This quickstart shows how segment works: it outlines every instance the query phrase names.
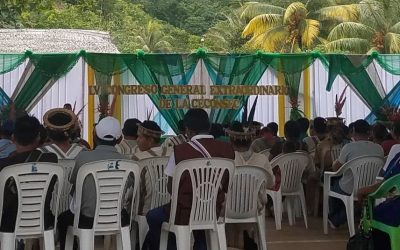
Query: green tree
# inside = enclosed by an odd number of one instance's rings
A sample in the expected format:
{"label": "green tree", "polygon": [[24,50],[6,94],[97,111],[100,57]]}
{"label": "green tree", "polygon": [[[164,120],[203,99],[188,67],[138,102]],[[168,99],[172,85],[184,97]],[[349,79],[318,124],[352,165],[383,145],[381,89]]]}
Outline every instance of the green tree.
{"label": "green tree", "polygon": [[327,51],[332,52],[343,51],[353,53],[366,53],[373,50],[383,53],[400,53],[400,22],[392,23],[387,19],[392,19],[385,11],[385,6],[383,2],[371,0],[365,0],[360,2],[359,9],[359,19],[354,22],[344,22],[339,24],[333,28],[328,37],[328,42],[326,46]]}
{"label": "green tree", "polygon": [[172,49],[172,45],[167,41],[171,39],[171,38],[163,33],[161,30],[161,25],[155,21],[149,21],[146,27],[142,28],[139,32],[139,35],[135,36],[138,43],[144,51],[149,52],[162,52],[171,51]]}
{"label": "green tree", "polygon": [[[306,4],[299,2],[294,2],[285,8],[269,4],[256,2],[248,2],[242,9],[242,17],[246,18],[250,20],[243,32],[243,37],[251,37],[248,43],[251,47],[276,52],[292,52],[308,50],[312,50],[320,39],[321,22],[326,20],[343,21],[347,20],[351,21],[357,19],[357,5],[353,4],[327,6],[310,12],[311,9],[316,9],[313,5],[314,1],[307,1]],[[327,1],[330,5],[336,1]]]}

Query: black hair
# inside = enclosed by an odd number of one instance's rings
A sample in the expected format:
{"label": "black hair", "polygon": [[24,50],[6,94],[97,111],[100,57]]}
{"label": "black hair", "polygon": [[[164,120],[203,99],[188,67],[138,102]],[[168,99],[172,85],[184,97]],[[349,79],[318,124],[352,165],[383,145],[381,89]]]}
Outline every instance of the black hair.
{"label": "black hair", "polygon": [[[232,143],[236,146],[241,147],[250,147],[252,141],[250,137],[246,139],[234,139],[231,137],[230,139]],[[237,132],[244,132],[244,130],[243,126],[240,122],[236,121],[234,121],[231,125],[229,129],[232,131]]]}
{"label": "black hair", "polygon": [[64,103],[64,108],[67,109],[67,107],[71,108],[72,110],[72,105],[70,103],[66,103],[65,105]]}
{"label": "black hair", "polygon": [[[161,132],[162,131],[158,124],[156,122],[148,120],[144,121],[141,125],[142,127],[152,130]],[[150,137],[153,139],[154,139],[155,143],[160,143],[161,138]],[[144,135],[145,137],[149,137],[150,136]]]}
{"label": "black hair", "polygon": [[288,139],[294,140],[298,140],[300,136],[300,130],[296,121],[294,121],[290,120],[286,122],[284,127],[285,137]]}
{"label": "black hair", "polygon": [[26,115],[17,119],[15,125],[14,133],[14,137],[17,143],[23,146],[27,146],[33,144],[38,137],[41,129],[41,126],[39,120],[35,117]]}
{"label": "black hair", "polygon": [[279,128],[278,124],[274,122],[270,122],[272,123],[268,123],[267,126],[271,131],[275,137],[276,136],[277,136]]}
{"label": "black hair", "polygon": [[117,139],[113,138],[113,140],[109,141],[101,139],[100,139],[96,134],[94,139],[95,141],[95,145],[97,146],[102,145],[109,146],[113,146],[117,145]]}
{"label": "black hair", "polygon": [[395,136],[399,137],[400,135],[400,121],[395,121],[392,126],[392,131]]}
{"label": "black hair", "polygon": [[370,125],[364,120],[361,119],[354,122],[354,133],[355,133],[359,135],[369,135],[370,129]]}
{"label": "black hair", "polygon": [[313,122],[313,128],[316,133],[321,134],[326,133],[327,125],[326,119],[325,119],[321,117],[316,117]]}
{"label": "black hair", "polygon": [[384,141],[384,140],[388,139],[389,133],[387,129],[383,124],[378,122],[379,123],[375,123],[372,127],[372,133],[373,139],[380,141]]}
{"label": "black hair", "polygon": [[297,119],[297,121],[298,127],[300,131],[300,132],[304,133],[308,133],[307,132],[309,128],[310,123],[308,119],[304,117]]}
{"label": "black hair", "polygon": [[63,131],[52,130],[48,130],[47,132],[48,136],[52,141],[59,142],[65,142],[63,141],[69,140],[69,134],[67,132]]}
{"label": "black hair", "polygon": [[185,132],[185,125],[183,120],[179,120],[177,124],[178,130],[183,133]]}
{"label": "black hair", "polygon": [[137,118],[133,118],[131,119],[127,119],[124,124],[124,126],[122,130],[123,135],[128,136],[137,137],[138,125],[139,124],[141,123],[140,120],[136,119]]}
{"label": "black hair", "polygon": [[187,113],[185,115],[183,120],[184,120],[185,127],[197,134],[204,133],[208,133],[210,129],[210,124],[208,115],[206,111],[202,109],[189,109]]}
{"label": "black hair", "polygon": [[216,139],[225,135],[223,126],[222,125],[217,123],[213,123],[212,125],[211,123],[211,126],[209,134],[212,135]]}

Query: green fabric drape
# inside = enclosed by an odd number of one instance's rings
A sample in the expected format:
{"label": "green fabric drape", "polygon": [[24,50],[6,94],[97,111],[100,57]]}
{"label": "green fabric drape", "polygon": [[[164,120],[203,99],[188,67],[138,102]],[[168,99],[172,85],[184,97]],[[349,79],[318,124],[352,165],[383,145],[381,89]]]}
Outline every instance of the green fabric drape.
{"label": "green fabric drape", "polygon": [[[267,68],[269,63],[269,59],[262,60],[259,54],[253,55],[230,55],[208,54],[203,59],[210,77],[214,85],[245,85],[252,86],[257,84]],[[236,117],[247,100],[248,96],[214,96],[214,99],[239,99],[241,104],[240,109],[212,109],[210,115],[211,122],[216,123],[231,123]]]}
{"label": "green fabric drape", "polygon": [[382,96],[379,93],[368,73],[366,69],[373,59],[371,56],[366,56],[362,57],[358,56],[336,55],[330,54],[332,55],[325,55],[329,64],[329,73],[327,87],[327,91],[331,90],[334,81],[338,75],[342,75],[346,77],[349,81],[351,85],[365,101],[367,104],[373,111],[378,109],[381,104],[383,100]]}
{"label": "green fabric drape", "polygon": [[375,59],[384,70],[392,74],[396,75],[400,75],[400,55],[396,54],[390,54],[380,55],[377,53],[373,53],[371,56]]}
{"label": "green fabric drape", "polygon": [[18,110],[25,110],[31,102],[40,92],[47,84],[52,78],[55,81],[62,76],[71,70],[74,66],[78,60],[80,56],[79,54],[33,54],[28,57],[35,67],[35,68],[24,85],[19,93],[15,99],[15,105]]}
{"label": "green fabric drape", "polygon": [[24,54],[1,54],[0,57],[0,74],[4,74],[10,72],[15,69],[25,61],[27,57],[26,55],[30,53],[28,52]]}
{"label": "green fabric drape", "polygon": [[[128,66],[132,73],[141,85],[156,85],[160,88],[164,85],[187,85],[191,78],[198,62],[198,58],[196,54],[187,55],[169,54],[164,55],[156,54],[149,54],[139,53],[137,59],[133,64],[129,64]],[[164,95],[159,92],[158,94],[150,94],[149,96],[153,103],[166,120],[173,130],[174,132],[178,133],[178,122],[184,117],[185,110],[179,109],[160,109],[159,102],[162,99],[175,99],[183,96],[178,96]]]}
{"label": "green fabric drape", "polygon": [[301,77],[302,72],[306,69],[312,64],[318,56],[318,54],[312,53],[305,53],[303,54],[266,54],[265,57],[272,58],[270,65],[272,68],[278,72],[283,73],[286,85],[288,89],[288,94],[290,101],[291,106],[290,119],[292,120],[296,120],[304,116],[304,112],[299,109],[298,97],[299,93],[299,89]]}

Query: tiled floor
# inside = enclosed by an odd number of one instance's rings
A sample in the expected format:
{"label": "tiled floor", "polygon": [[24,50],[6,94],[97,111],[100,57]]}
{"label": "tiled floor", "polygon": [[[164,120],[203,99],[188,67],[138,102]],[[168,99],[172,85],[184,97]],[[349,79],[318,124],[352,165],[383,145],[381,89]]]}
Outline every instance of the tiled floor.
{"label": "tiled floor", "polygon": [[[305,229],[302,218],[298,218],[295,226],[289,226],[287,220],[284,219],[282,223],[282,230],[279,231],[275,230],[275,224],[273,218],[267,218],[267,238],[268,250],[345,250],[348,237],[347,225],[338,230],[330,230],[328,235],[323,235],[322,222],[322,218],[317,218],[309,217],[309,228]],[[102,241],[97,240],[97,250],[103,249],[101,246]],[[233,247],[228,250],[238,250]]]}

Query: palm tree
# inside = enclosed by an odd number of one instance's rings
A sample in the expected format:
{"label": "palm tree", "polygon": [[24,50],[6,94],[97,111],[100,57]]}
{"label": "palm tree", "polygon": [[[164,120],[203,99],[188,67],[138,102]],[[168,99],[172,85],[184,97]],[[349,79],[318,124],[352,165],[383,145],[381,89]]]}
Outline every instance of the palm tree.
{"label": "palm tree", "polygon": [[161,26],[158,22],[154,21],[149,21],[146,27],[142,28],[140,31],[141,34],[135,37],[136,42],[137,41],[144,51],[149,52],[166,52],[171,51],[172,47],[172,45],[167,41],[172,39],[172,37],[170,36],[164,35],[164,34],[161,30]]}
{"label": "palm tree", "polygon": [[325,47],[329,52],[340,51],[346,51],[352,53],[366,53],[374,50],[383,53],[400,53],[400,21],[394,24],[387,21],[383,3],[373,0],[364,0],[360,2],[358,10],[360,17],[358,22],[344,22],[339,24],[331,30],[328,37],[328,41]]}
{"label": "palm tree", "polygon": [[315,10],[315,4],[313,0],[308,0],[305,4],[301,2],[293,2],[286,8],[287,9],[269,4],[256,2],[250,2],[243,6],[242,17],[250,20],[242,33],[244,37],[251,37],[248,43],[253,47],[267,51],[274,52],[293,52],[313,49],[316,42],[324,40],[319,37],[321,29],[321,23],[327,21],[352,21],[357,19],[357,8],[355,4],[337,5],[337,1],[331,0],[325,1],[324,7]]}

